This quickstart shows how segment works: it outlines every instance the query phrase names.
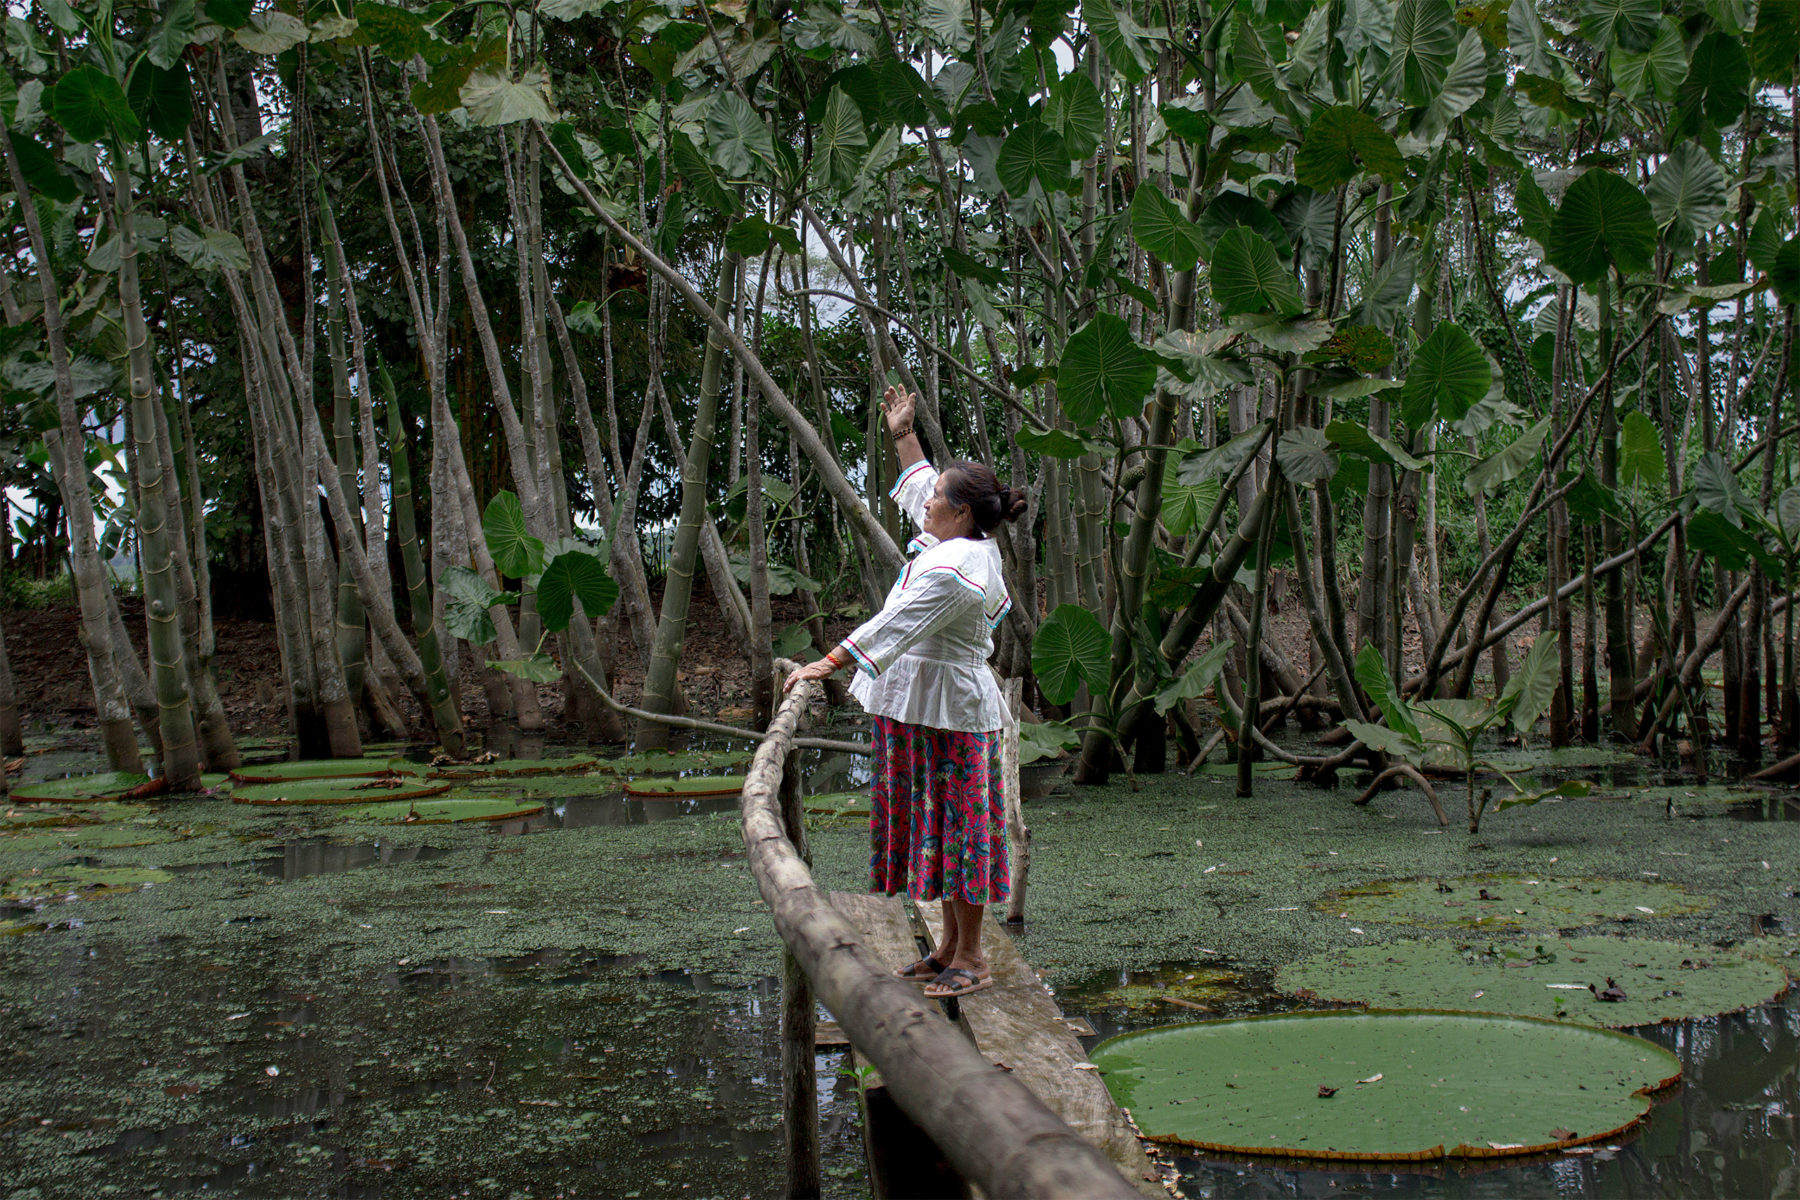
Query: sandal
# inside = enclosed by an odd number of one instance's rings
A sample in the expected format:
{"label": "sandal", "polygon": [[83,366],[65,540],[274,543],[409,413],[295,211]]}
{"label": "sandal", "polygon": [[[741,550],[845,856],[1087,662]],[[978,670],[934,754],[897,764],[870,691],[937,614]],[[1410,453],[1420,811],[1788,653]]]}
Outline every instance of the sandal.
{"label": "sandal", "polygon": [[912,964],[894,969],[893,974],[898,978],[923,985],[931,983],[948,968],[948,964],[939,961],[933,956],[928,956]]}
{"label": "sandal", "polygon": [[992,976],[982,977],[966,969],[951,967],[943,972],[927,986],[923,994],[927,999],[946,999],[964,996],[994,986]]}

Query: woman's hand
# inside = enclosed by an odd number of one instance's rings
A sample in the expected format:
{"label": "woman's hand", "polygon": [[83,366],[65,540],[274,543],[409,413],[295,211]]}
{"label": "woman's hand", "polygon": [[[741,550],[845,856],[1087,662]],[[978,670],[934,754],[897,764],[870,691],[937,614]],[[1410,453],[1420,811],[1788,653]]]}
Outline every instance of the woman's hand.
{"label": "woman's hand", "polygon": [[783,695],[789,692],[802,680],[821,680],[835,673],[840,667],[828,657],[806,664],[788,676],[783,685]]}
{"label": "woman's hand", "polygon": [[905,389],[889,385],[882,398],[881,406],[890,436],[897,439],[912,432],[917,398]]}

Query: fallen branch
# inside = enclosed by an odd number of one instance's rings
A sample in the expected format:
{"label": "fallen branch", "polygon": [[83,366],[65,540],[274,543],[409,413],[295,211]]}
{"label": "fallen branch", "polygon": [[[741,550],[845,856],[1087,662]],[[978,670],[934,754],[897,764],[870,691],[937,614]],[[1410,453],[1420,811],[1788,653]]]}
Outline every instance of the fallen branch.
{"label": "fallen branch", "polygon": [[1400,763],[1391,766],[1377,775],[1365,792],[1353,802],[1358,805],[1367,805],[1390,780],[1403,777],[1413,780],[1426,795],[1441,825],[1448,826],[1450,821],[1438,798],[1435,789],[1425,776],[1409,763]]}
{"label": "fallen branch", "polygon": [[[642,720],[649,720],[675,728],[712,733],[741,740],[761,742],[766,734],[709,720],[657,713],[625,704],[611,695],[580,663],[575,662],[576,669],[604,703],[617,712]],[[798,748],[867,755],[872,752],[869,744],[798,736],[793,744]],[[795,665],[778,659],[777,667],[784,665],[791,671]]]}

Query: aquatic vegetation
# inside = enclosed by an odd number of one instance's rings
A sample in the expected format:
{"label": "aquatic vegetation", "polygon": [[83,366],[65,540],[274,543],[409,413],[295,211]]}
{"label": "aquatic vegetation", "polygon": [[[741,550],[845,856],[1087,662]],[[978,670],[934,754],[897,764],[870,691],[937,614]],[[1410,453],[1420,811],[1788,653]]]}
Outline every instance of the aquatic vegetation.
{"label": "aquatic vegetation", "polygon": [[169,872],[155,868],[99,867],[65,865],[0,874],[0,899],[32,906],[51,902],[76,899],[96,899],[167,881],[174,877]]}
{"label": "aquatic vegetation", "polygon": [[679,751],[674,752],[657,750],[634,753],[611,759],[603,759],[595,764],[596,770],[609,770],[621,776],[674,773],[747,766],[753,756],[753,749],[747,747],[742,749]]}
{"label": "aquatic vegetation", "polygon": [[344,809],[341,816],[347,821],[409,824],[413,823],[434,824],[498,821],[527,818],[544,812],[544,804],[527,800],[433,798],[421,801],[399,800]]}
{"label": "aquatic vegetation", "polygon": [[389,776],[361,777],[363,776],[318,778],[280,783],[239,786],[233,789],[232,798],[236,804],[263,805],[322,805],[365,804],[375,800],[404,801],[438,795],[452,790],[450,783],[431,783],[417,777]]}
{"label": "aquatic vegetation", "polygon": [[1343,1012],[1290,1014],[1169,1026],[1112,1038],[1091,1054],[1116,1100],[1130,1112],[1144,1135],[1156,1141],[1231,1152],[1335,1159],[1424,1160],[1521,1155],[1608,1139],[1638,1124],[1650,1107],[1649,1095],[1678,1082],[1682,1067],[1671,1053],[1643,1039],[1587,1026],[1511,1017],[1423,1011]]}
{"label": "aquatic vegetation", "polygon": [[1084,989],[1080,992],[1081,1011],[1105,1010],[1125,1019],[1152,1018],[1197,1011],[1214,1012],[1249,999],[1252,993],[1240,972],[1222,967],[1174,965],[1148,971],[1125,972],[1123,980],[1108,987]]}
{"label": "aquatic vegetation", "polygon": [[11,789],[11,801],[22,803],[55,802],[74,800],[112,800],[149,782],[149,776],[138,773],[108,771],[21,784]]}
{"label": "aquatic vegetation", "polygon": [[745,779],[742,775],[721,776],[686,776],[674,778],[637,779],[628,781],[623,785],[627,795],[650,799],[678,799],[725,796],[741,792]]}
{"label": "aquatic vegetation", "polygon": [[381,754],[355,759],[334,759],[271,763],[252,767],[242,767],[230,773],[232,781],[241,784],[273,784],[302,781],[370,777],[393,774],[408,775],[421,775],[421,765],[391,755]]}
{"label": "aquatic vegetation", "polygon": [[1570,1020],[1607,1027],[1638,1026],[1738,1011],[1764,1003],[1786,991],[1790,978],[1781,967],[1730,949],[1642,938],[1590,937],[1567,939],[1538,934],[1517,941],[1470,944],[1448,939],[1375,944],[1324,952],[1280,969],[1276,986],[1303,999],[1357,1003],[1382,1008],[1458,1009]]}
{"label": "aquatic vegetation", "polygon": [[500,759],[485,763],[451,764],[432,770],[430,774],[433,779],[461,781],[566,774],[589,771],[601,761],[596,756],[588,754],[576,754],[558,758],[522,758]]}
{"label": "aquatic vegetation", "polygon": [[867,790],[829,793],[806,797],[803,803],[806,813],[834,816],[859,815],[867,816],[870,811],[870,796]]}
{"label": "aquatic vegetation", "polygon": [[1407,924],[1427,928],[1520,928],[1575,927],[1606,921],[1624,921],[1705,911],[1717,903],[1713,897],[1693,894],[1672,883],[1644,880],[1491,874],[1440,878],[1383,880],[1331,893],[1317,907],[1356,920]]}

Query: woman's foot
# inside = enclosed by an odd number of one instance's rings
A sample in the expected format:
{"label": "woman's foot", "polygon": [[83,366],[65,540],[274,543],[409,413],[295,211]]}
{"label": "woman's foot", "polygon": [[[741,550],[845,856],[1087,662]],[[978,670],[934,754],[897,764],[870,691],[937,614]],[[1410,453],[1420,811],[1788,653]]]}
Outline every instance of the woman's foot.
{"label": "woman's foot", "polygon": [[947,969],[948,965],[930,955],[912,964],[896,968],[893,973],[898,978],[916,983],[927,984],[933,981]]}
{"label": "woman's foot", "polygon": [[950,967],[925,987],[923,994],[927,999],[943,999],[964,996],[993,986],[992,974],[978,974],[974,971],[958,967]]}

